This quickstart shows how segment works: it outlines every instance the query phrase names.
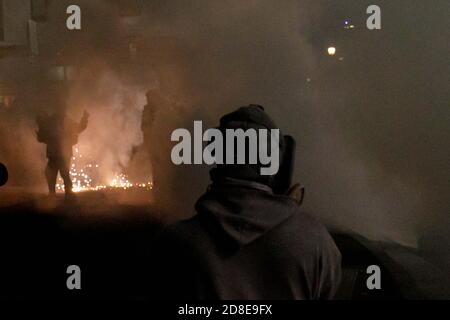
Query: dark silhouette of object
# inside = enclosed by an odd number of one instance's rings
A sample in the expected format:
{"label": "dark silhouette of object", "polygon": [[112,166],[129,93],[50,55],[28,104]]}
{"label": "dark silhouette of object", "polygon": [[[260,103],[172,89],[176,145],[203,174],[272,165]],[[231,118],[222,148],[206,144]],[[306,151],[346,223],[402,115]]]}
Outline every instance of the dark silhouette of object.
{"label": "dark silhouette of object", "polygon": [[2,186],[6,184],[8,180],[8,172],[6,166],[4,164],[0,163],[0,186]]}
{"label": "dark silhouette of object", "polygon": [[[303,189],[297,185],[291,186],[295,148],[294,139],[280,134],[280,169],[275,176],[260,176],[261,164],[249,165],[219,165],[210,171],[212,183],[196,205],[197,216],[168,227],[160,236],[155,249],[158,263],[154,272],[156,278],[149,285],[155,287],[155,298],[200,299],[332,299],[337,291],[341,274],[340,253],[328,231],[319,221],[299,209],[303,196]],[[276,129],[277,127],[261,106],[252,105],[243,107],[221,119],[219,128],[223,133],[227,129]]]}
{"label": "dark silhouette of object", "polygon": [[161,99],[160,93],[156,90],[150,90],[146,93],[147,103],[144,107],[141,128],[145,135],[149,138],[151,137],[151,130],[155,121],[156,110],[160,107],[162,98]]}
{"label": "dark silhouette of object", "polygon": [[39,116],[37,120],[38,126],[37,137],[38,141],[47,144],[47,155],[48,161],[45,173],[50,194],[55,194],[56,182],[58,171],[64,181],[65,195],[72,194],[72,183],[69,171],[72,155],[72,148],[78,141],[78,135],[86,129],[88,122],[89,114],[85,111],[82,118],[78,123],[66,115],[63,109],[59,108],[52,116]]}
{"label": "dark silhouette of object", "polygon": [[161,142],[156,140],[159,138],[155,135],[155,121],[158,110],[167,106],[167,102],[162,96],[159,90],[153,88],[146,93],[147,102],[144,108],[142,118],[141,129],[143,133],[144,147],[150,159],[153,185],[157,187],[153,189],[155,198],[159,199],[161,195],[156,195],[157,190],[159,193],[161,184],[159,180],[160,178],[159,174],[161,170],[157,170],[158,165],[161,163],[162,159],[160,158],[161,148]]}

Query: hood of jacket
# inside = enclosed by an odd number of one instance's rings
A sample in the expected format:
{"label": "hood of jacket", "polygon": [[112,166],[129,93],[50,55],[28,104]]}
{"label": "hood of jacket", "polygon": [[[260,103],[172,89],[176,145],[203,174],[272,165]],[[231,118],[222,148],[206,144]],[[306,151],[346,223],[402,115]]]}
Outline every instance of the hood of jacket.
{"label": "hood of jacket", "polygon": [[199,215],[215,225],[216,229],[220,230],[224,239],[234,246],[242,247],[256,240],[288,219],[298,210],[298,204],[289,197],[274,194],[268,186],[250,181],[231,179],[227,179],[221,183],[214,182],[210,188],[198,201],[196,205],[196,209]]}

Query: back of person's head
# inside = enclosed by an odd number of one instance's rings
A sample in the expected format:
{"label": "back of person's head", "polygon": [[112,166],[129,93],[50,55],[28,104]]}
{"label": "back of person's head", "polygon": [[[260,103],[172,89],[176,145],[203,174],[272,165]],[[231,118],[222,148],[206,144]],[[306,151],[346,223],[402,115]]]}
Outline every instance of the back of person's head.
{"label": "back of person's head", "polygon": [[[293,139],[288,136],[283,136],[280,129],[278,143],[279,151],[279,168],[277,173],[273,175],[261,175],[261,168],[267,167],[267,164],[262,164],[258,158],[257,164],[249,164],[248,157],[251,146],[247,138],[245,145],[246,157],[246,164],[237,164],[236,140],[234,144],[235,151],[224,148],[224,164],[220,164],[210,171],[211,177],[214,182],[228,178],[251,181],[261,183],[267,185],[275,191],[281,193],[285,191],[286,185],[289,185],[291,181],[293,156],[294,151],[293,146]],[[225,115],[220,120],[220,124],[218,128],[222,133],[224,138],[224,146],[226,146],[226,130],[231,129],[236,130],[241,129],[245,131],[253,128],[256,132],[258,147],[258,153],[262,142],[258,133],[260,129],[265,129],[268,131],[266,145],[268,149],[268,154],[271,154],[271,130],[279,129],[275,123],[260,105],[250,105],[239,108],[235,111]],[[227,152],[234,152],[234,164],[226,164],[225,160]]]}

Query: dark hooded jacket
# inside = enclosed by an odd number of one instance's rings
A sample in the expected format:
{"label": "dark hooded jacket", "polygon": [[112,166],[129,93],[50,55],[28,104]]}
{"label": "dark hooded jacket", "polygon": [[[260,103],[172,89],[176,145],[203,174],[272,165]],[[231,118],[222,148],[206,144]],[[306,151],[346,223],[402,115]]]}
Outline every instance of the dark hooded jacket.
{"label": "dark hooded jacket", "polygon": [[172,226],[161,239],[161,253],[157,262],[162,268],[155,273],[158,280],[154,283],[158,298],[205,299],[329,299],[335,295],[340,279],[340,254],[327,230],[317,220],[300,210],[299,206],[292,198],[273,194],[270,188],[258,183],[230,179],[220,184],[214,183],[209,191],[200,198],[196,206],[198,214],[193,218]]}
{"label": "dark hooded jacket", "polygon": [[[335,295],[340,279],[340,254],[331,237],[323,225],[300,209],[298,202],[284,194],[287,190],[278,188],[277,176],[261,176],[259,172],[260,164],[255,165],[219,165],[211,171],[212,184],[209,189],[198,201],[196,205],[197,215],[191,219],[177,224],[169,228],[158,244],[155,265],[161,267],[154,272],[156,280],[152,283],[158,298],[211,299],[330,299]],[[260,106],[250,105],[222,117],[219,129],[236,128],[273,129],[277,127]],[[288,153],[283,137],[280,141],[280,158],[282,163]],[[284,184],[289,187],[290,179],[288,174]]]}

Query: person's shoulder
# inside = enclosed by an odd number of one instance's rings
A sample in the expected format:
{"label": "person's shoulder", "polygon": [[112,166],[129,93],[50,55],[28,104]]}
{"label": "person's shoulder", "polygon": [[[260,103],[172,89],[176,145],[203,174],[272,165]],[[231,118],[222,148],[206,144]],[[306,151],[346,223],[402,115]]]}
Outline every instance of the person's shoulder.
{"label": "person's shoulder", "polygon": [[299,223],[303,225],[308,227],[313,230],[326,230],[325,226],[324,225],[318,218],[306,211],[298,207],[293,215],[293,219]]}
{"label": "person's shoulder", "polygon": [[299,207],[295,212],[292,217],[291,222],[292,228],[299,231],[295,233],[300,237],[309,239],[311,241],[317,244],[328,242],[329,238],[331,237],[328,230],[324,224],[318,218],[303,210]]}

